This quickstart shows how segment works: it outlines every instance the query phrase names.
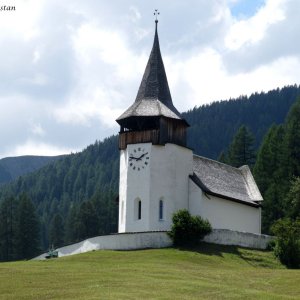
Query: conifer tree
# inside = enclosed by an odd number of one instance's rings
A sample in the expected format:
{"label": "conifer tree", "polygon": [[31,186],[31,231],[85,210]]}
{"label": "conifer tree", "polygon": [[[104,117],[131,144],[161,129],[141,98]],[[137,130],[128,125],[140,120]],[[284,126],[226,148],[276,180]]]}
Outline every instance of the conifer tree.
{"label": "conifer tree", "polygon": [[39,250],[40,242],[40,225],[36,214],[35,209],[31,201],[26,194],[22,194],[19,199],[18,211],[17,230],[17,244],[18,254],[19,258],[24,259],[28,259],[33,257],[38,254]]}
{"label": "conifer tree", "polygon": [[62,246],[64,242],[64,225],[63,220],[60,214],[56,214],[52,220],[50,227],[49,238],[49,242],[52,248],[52,246],[55,248]]}
{"label": "conifer tree", "polygon": [[1,203],[0,210],[0,261],[6,261],[15,260],[17,256],[16,242],[16,219],[17,205],[16,201],[14,197],[8,197]]}
{"label": "conifer tree", "polygon": [[97,236],[99,232],[98,223],[98,217],[96,213],[95,208],[92,202],[88,201],[81,204],[78,216],[78,233],[79,239],[83,239],[91,237]]}
{"label": "conifer tree", "polygon": [[285,142],[284,140],[287,162],[286,164],[287,168],[287,174],[290,179],[294,176],[299,177],[300,175],[300,96],[290,110],[287,117],[286,124],[286,129]]}
{"label": "conifer tree", "polygon": [[284,199],[285,195],[283,186],[285,181],[283,174],[282,166],[285,160],[283,152],[283,140],[285,135],[284,127],[279,125],[280,126],[273,125],[268,131],[259,150],[256,163],[254,167],[254,176],[264,199],[262,215],[262,230],[265,234],[270,232],[270,227],[273,223],[275,221],[284,216]]}
{"label": "conifer tree", "polygon": [[254,141],[254,137],[250,130],[244,125],[242,125],[234,137],[232,142],[230,146],[229,145],[228,158],[228,163],[233,166],[236,167],[240,167],[243,165],[249,165],[251,168],[254,164],[255,160]]}

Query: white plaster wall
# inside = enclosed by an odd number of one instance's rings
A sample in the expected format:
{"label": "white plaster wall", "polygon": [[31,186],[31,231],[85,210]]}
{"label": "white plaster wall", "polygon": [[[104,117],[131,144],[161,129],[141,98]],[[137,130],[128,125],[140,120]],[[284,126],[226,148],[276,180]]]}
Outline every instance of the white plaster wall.
{"label": "white plaster wall", "polygon": [[[171,222],[172,214],[179,209],[188,208],[188,196],[189,176],[192,172],[193,153],[190,149],[172,144],[166,144],[165,146],[153,145],[150,143],[127,145],[127,149],[120,152],[120,176],[119,199],[119,232],[137,232],[146,231],[169,230],[171,226]],[[131,152],[138,147],[143,147],[150,157],[149,165],[144,169],[137,171],[128,166],[128,159]],[[136,220],[134,212],[134,204],[136,197],[142,200],[142,216],[141,220]],[[159,220],[159,201],[161,198],[164,202],[164,216],[163,220]],[[124,216],[122,216],[122,204]]]}
{"label": "white plaster wall", "polygon": [[257,233],[261,233],[261,209],[234,202],[229,200],[223,199],[209,195],[207,197],[197,185],[191,180],[189,180],[189,211],[194,215],[199,215],[204,218],[208,219],[214,229],[228,229],[242,232]]}
{"label": "white plaster wall", "polygon": [[[188,185],[189,175],[192,174],[192,170],[193,154],[191,149],[172,144],[167,144],[163,146],[152,145],[152,154],[150,186],[151,191],[150,196],[150,230],[170,230],[172,223],[172,214],[179,209],[188,208]],[[164,216],[163,220],[159,220],[159,200],[163,198],[164,204]]]}
{"label": "white plaster wall", "polygon": [[[150,169],[152,161],[152,157],[151,153],[152,147],[152,143],[140,144],[128,145],[126,150],[122,150],[120,154],[120,173],[119,196],[119,232],[130,232],[145,231],[149,230],[149,216],[150,206],[149,202],[150,198]],[[133,150],[141,146],[147,152],[150,157],[150,161],[148,166],[140,171],[134,170],[129,166],[129,157]],[[141,211],[142,218],[138,221],[135,214],[135,201],[138,197],[142,202],[142,213]],[[124,204],[124,214],[122,218],[122,201]]]}
{"label": "white plaster wall", "polygon": [[226,229],[214,229],[210,234],[204,237],[203,241],[210,243],[217,244],[228,245],[232,245],[250,248],[257,249],[266,249],[269,243],[274,237],[266,235],[252,233],[235,231],[230,230]]}

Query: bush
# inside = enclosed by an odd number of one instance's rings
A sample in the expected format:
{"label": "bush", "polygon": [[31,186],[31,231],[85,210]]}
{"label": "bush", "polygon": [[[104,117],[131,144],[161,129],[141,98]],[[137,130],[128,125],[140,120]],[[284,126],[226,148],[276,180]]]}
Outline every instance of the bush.
{"label": "bush", "polygon": [[181,245],[190,245],[198,243],[202,238],[213,230],[208,220],[204,220],[199,216],[193,216],[186,210],[179,210],[178,212],[174,213],[172,218],[173,224],[169,235],[173,241],[174,245],[178,246]]}
{"label": "bush", "polygon": [[275,256],[285,265],[290,268],[300,268],[300,219],[294,221],[290,219],[281,219],[274,223],[271,229],[276,236],[274,251]]}

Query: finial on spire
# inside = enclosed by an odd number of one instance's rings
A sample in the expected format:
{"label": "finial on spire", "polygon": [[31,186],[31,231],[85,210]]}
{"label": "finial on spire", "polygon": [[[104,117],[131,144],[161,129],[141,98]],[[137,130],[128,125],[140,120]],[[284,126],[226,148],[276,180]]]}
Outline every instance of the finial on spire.
{"label": "finial on spire", "polygon": [[157,25],[158,21],[158,15],[160,15],[160,11],[159,13],[158,9],[155,9],[154,14],[155,18],[155,22]]}

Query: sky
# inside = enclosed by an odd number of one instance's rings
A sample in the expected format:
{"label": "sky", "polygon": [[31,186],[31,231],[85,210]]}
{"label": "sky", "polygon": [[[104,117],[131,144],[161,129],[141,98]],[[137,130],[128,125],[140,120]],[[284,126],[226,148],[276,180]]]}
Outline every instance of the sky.
{"label": "sky", "polygon": [[15,10],[0,9],[0,157],[27,155],[55,155],[80,151],[96,141],[117,133],[119,129],[115,119],[134,102],[152,46],[154,34],[154,10],[158,9],[160,13],[158,27],[160,45],[174,105],[182,112],[214,101],[223,100],[300,83],[300,0],[110,0],[0,0],[0,6],[14,6]]}

